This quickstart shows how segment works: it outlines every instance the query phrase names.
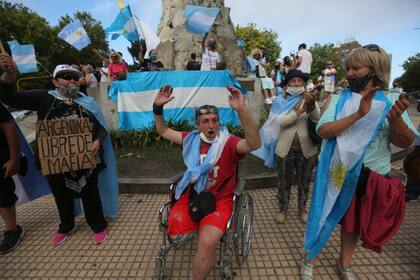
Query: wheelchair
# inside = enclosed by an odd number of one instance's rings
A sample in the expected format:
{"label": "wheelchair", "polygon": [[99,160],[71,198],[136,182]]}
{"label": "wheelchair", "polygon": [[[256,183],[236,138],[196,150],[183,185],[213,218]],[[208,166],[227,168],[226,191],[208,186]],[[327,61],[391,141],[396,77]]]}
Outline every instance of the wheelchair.
{"label": "wheelchair", "polygon": [[[239,266],[246,260],[249,254],[252,238],[253,204],[252,196],[246,191],[244,191],[245,185],[245,180],[239,179],[234,191],[233,202],[233,210],[227,225],[226,233],[222,237],[219,244],[219,260],[217,264],[220,274],[222,280],[228,280],[233,279],[235,275],[232,269],[233,257]],[[172,249],[179,249],[198,234],[195,232],[174,238],[168,235],[167,236],[168,220],[169,213],[174,202],[173,199],[176,183],[170,185],[170,201],[161,206],[159,213],[159,226],[162,237],[163,244],[159,248],[157,256],[155,260],[155,279],[163,280],[164,276],[168,253]],[[183,175],[174,180],[178,181]]]}

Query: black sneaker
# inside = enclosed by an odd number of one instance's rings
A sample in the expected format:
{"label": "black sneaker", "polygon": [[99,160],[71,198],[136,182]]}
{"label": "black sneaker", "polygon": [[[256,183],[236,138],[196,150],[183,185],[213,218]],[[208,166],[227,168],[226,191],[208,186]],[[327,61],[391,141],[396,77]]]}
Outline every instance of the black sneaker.
{"label": "black sneaker", "polygon": [[0,252],[1,254],[5,254],[11,251],[15,248],[17,247],[25,233],[23,229],[18,225],[17,226],[17,230],[11,231],[5,231],[4,235],[4,239],[0,245]]}

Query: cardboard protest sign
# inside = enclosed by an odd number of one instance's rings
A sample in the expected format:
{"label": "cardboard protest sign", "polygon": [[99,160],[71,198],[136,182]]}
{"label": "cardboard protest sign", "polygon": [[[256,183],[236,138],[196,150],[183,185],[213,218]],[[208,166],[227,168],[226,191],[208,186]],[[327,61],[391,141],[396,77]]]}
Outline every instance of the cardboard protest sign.
{"label": "cardboard protest sign", "polygon": [[37,142],[40,161],[43,175],[49,175],[90,168],[94,168],[96,165],[92,155],[92,147],[93,139],[89,124],[89,119],[85,118],[77,118],[75,119],[69,119],[47,120],[38,122],[36,131],[37,135]]}

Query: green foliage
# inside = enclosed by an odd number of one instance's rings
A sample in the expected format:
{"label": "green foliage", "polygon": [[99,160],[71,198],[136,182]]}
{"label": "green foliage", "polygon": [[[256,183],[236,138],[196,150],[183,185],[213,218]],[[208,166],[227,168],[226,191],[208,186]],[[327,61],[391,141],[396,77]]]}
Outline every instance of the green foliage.
{"label": "green foliage", "polygon": [[[121,148],[143,148],[152,146],[156,145],[165,146],[172,146],[173,143],[161,137],[156,131],[154,127],[150,127],[145,130],[141,131],[134,130],[128,131],[115,130],[111,132],[111,137],[113,146],[115,150],[121,150]],[[191,124],[188,120],[184,120],[176,122],[171,120],[168,122],[168,126],[175,130],[180,131],[191,131],[195,129],[195,126]],[[243,137],[244,133],[242,128],[229,125],[227,127],[230,132],[236,136]]]}
{"label": "green foliage", "polygon": [[415,55],[410,57],[404,62],[403,67],[405,71],[402,76],[397,79],[397,80],[406,92],[412,92],[410,91],[420,90],[420,52]]}
{"label": "green foliage", "polygon": [[253,49],[258,48],[262,50],[266,58],[266,60],[271,66],[267,68],[272,68],[276,59],[280,56],[281,48],[280,42],[277,41],[279,35],[274,31],[270,29],[269,30],[263,29],[258,29],[256,23],[250,23],[244,27],[236,26],[236,35],[238,39],[244,40],[245,44],[245,50],[247,55],[249,55]]}
{"label": "green foliage", "polygon": [[332,61],[334,65],[336,70],[337,70],[336,81],[339,81],[345,77],[345,72],[343,63],[337,53],[332,43],[323,45],[316,43],[308,50],[312,53],[313,61],[311,71],[311,77],[315,84],[321,72],[325,69],[327,61]]}
{"label": "green foliage", "polygon": [[[57,36],[64,26],[74,20],[68,15],[61,18],[58,26],[51,27],[45,19],[21,4],[14,4],[4,1],[0,1],[0,39],[4,42],[15,39],[21,44],[33,44],[35,48],[37,60],[51,72],[57,64],[89,64],[100,65],[100,59],[95,56],[91,50],[91,46],[103,52],[109,52],[108,43],[106,40],[104,30],[100,22],[96,21],[88,12],[76,12],[73,17],[82,23],[92,42],[92,44],[79,52]],[[42,76],[47,74],[43,68],[39,68],[40,71],[45,73],[30,73],[18,76],[18,78],[27,77]],[[35,87],[39,88],[44,87],[44,84],[35,82]],[[6,48],[8,51],[8,45],[4,44]]]}

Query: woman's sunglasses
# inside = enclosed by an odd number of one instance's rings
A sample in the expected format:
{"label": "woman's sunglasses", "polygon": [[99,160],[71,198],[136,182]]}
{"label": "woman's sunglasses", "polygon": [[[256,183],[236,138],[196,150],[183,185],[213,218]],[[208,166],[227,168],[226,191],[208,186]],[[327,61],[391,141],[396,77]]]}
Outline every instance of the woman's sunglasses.
{"label": "woman's sunglasses", "polygon": [[362,47],[363,48],[367,49],[371,51],[375,51],[380,52],[380,47],[378,45],[374,44],[369,44]]}

